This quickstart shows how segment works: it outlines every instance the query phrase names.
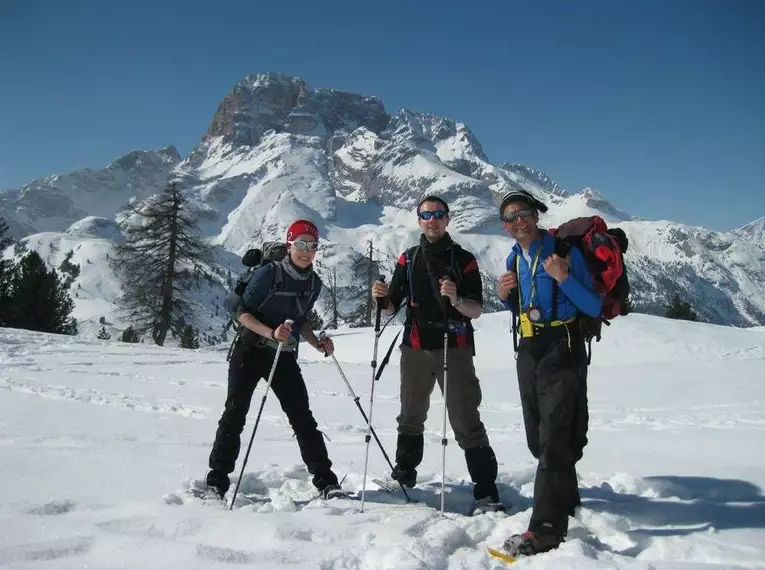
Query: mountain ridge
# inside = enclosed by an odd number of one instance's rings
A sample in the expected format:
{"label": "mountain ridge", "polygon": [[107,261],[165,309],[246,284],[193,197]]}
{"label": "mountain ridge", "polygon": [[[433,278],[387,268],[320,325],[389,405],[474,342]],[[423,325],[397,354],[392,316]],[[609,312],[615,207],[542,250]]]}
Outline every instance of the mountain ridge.
{"label": "mountain ridge", "polygon": [[[688,298],[704,321],[745,327],[765,323],[765,217],[724,233],[669,221],[638,220],[611,204],[600,191],[588,188],[572,193],[559,186],[540,169],[508,162],[497,165],[489,162],[477,137],[460,121],[407,109],[389,114],[379,98],[331,89],[312,89],[303,79],[281,74],[257,74],[244,77],[224,96],[200,142],[183,158],[172,145],[158,151],[132,151],[98,171],[85,169],[58,176],[39,178],[17,189],[0,191],[0,206],[14,238],[48,248],[32,235],[62,233],[88,240],[115,240],[126,203],[151,196],[172,179],[182,188],[199,219],[203,235],[217,248],[221,266],[209,268],[214,281],[221,272],[237,273],[241,268],[236,258],[253,245],[282,236],[292,218],[307,217],[319,224],[325,245],[316,260],[321,267],[340,267],[347,290],[353,288],[346,274],[352,259],[364,254],[371,239],[385,269],[419,236],[413,209],[425,193],[443,195],[453,211],[449,232],[476,254],[487,282],[500,273],[512,242],[499,223],[497,205],[505,191],[517,188],[527,189],[551,207],[540,223],[551,228],[574,216],[601,215],[609,225],[623,226],[631,241],[626,257],[637,310],[658,313],[675,292]],[[201,301],[209,310],[205,322],[213,329],[221,325],[220,303],[224,290],[220,291]]]}

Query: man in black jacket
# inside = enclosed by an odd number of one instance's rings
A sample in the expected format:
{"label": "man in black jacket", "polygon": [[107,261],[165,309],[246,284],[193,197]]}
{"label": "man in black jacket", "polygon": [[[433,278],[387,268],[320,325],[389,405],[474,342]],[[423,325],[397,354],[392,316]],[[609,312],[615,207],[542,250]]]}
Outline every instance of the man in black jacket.
{"label": "man in black jacket", "polygon": [[[436,196],[427,196],[418,204],[417,213],[422,233],[419,246],[408,249],[398,260],[390,285],[379,281],[373,285],[372,296],[383,300],[384,314],[392,314],[403,300],[407,300],[405,329],[401,349],[400,372],[401,376],[400,409],[395,467],[390,477],[409,487],[416,485],[417,467],[423,459],[424,427],[432,393],[436,380],[443,393],[444,327],[448,325],[448,364],[447,408],[449,419],[459,445],[464,450],[468,470],[474,483],[474,514],[503,509],[496,486],[497,462],[478,410],[482,395],[473,362],[475,352],[473,330],[470,320],[481,315],[483,306],[481,278],[475,257],[455,243],[446,231],[449,220],[449,208],[444,200]],[[442,297],[448,297],[448,305],[443,302]]]}

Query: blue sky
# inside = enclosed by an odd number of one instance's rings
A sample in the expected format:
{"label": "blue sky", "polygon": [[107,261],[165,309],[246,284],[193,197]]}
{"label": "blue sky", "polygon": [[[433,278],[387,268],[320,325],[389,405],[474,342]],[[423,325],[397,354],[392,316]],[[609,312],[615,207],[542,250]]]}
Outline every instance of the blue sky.
{"label": "blue sky", "polygon": [[616,207],[650,219],[670,219],[719,230],[735,228],[765,214],[765,3],[757,0],[483,1],[460,2],[390,1],[385,2],[294,0],[288,2],[94,1],[0,0],[0,188],[18,186],[36,177],[85,167],[100,168],[133,149],[175,145],[183,155],[189,152],[207,128],[220,100],[240,78],[253,72],[276,71],[303,77],[311,87],[331,87],[380,97],[390,113],[405,107],[462,120],[473,130],[492,162],[521,162],[543,170],[570,192],[589,186],[599,189]]}

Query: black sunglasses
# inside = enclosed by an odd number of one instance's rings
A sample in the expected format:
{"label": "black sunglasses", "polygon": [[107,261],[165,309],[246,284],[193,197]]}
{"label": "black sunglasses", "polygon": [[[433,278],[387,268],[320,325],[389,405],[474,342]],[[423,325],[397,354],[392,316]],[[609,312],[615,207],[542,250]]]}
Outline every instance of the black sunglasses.
{"label": "black sunglasses", "polygon": [[439,220],[447,216],[447,212],[444,210],[438,210],[434,211],[430,211],[420,212],[418,215],[419,218],[423,220],[429,220],[432,218]]}
{"label": "black sunglasses", "polygon": [[528,219],[533,217],[534,211],[530,209],[524,209],[513,212],[510,212],[503,215],[501,219],[505,222],[509,223],[513,223],[521,218],[526,218]]}

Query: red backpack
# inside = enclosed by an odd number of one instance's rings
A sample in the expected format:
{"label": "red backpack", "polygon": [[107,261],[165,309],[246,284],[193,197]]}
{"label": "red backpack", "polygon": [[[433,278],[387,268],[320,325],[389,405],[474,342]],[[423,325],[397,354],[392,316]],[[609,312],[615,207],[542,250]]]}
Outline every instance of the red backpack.
{"label": "red backpack", "polygon": [[604,220],[598,216],[572,218],[556,229],[547,230],[556,238],[555,253],[562,257],[567,256],[572,246],[579,248],[587,264],[597,292],[603,296],[601,318],[594,318],[582,315],[580,319],[583,324],[583,332],[588,343],[593,338],[600,341],[601,324],[610,325],[610,320],[630,312],[629,296],[630,288],[623,255],[628,249],[629,240],[621,228],[608,228]]}

